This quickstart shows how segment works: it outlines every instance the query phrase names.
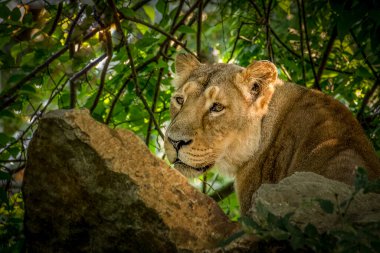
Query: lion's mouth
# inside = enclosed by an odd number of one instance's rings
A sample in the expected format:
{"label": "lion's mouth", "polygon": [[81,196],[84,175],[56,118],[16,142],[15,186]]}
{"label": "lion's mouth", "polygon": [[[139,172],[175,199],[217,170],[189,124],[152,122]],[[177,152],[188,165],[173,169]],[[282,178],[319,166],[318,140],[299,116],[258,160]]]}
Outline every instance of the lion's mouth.
{"label": "lion's mouth", "polygon": [[201,167],[194,167],[184,163],[179,159],[177,158],[175,162],[174,163],[173,162],[174,166],[179,165],[183,167],[198,171],[198,172],[202,172],[202,173],[211,168],[212,166],[213,168],[213,164],[211,164]]}

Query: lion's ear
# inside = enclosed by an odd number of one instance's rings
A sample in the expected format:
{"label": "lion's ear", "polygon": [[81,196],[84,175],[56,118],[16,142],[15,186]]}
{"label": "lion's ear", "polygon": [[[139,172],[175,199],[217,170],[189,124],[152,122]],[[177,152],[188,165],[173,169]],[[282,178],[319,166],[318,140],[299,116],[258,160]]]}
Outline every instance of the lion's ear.
{"label": "lion's ear", "polygon": [[264,84],[270,84],[274,83],[277,79],[277,70],[275,65],[269,61],[255,61],[249,65],[245,70],[246,74],[245,72],[246,77],[253,79],[255,79],[260,82]]}
{"label": "lion's ear", "polygon": [[191,72],[199,67],[201,63],[200,63],[196,57],[190,54],[187,54],[181,53],[177,55],[175,60],[176,76],[174,80],[174,84],[177,88],[190,76]]}
{"label": "lion's ear", "polygon": [[243,93],[248,100],[252,101],[253,109],[259,114],[265,114],[267,111],[268,105],[272,97],[274,90],[274,85],[277,80],[277,71],[276,66],[272,63],[268,61],[255,61],[240,73],[238,75],[236,81],[240,89],[242,89]]}

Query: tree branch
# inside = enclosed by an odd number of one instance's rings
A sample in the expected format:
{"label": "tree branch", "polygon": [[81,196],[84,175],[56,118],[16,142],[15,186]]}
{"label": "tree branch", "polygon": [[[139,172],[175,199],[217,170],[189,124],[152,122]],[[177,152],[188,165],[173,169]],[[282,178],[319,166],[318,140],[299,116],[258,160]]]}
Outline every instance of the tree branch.
{"label": "tree branch", "polygon": [[265,13],[265,19],[266,37],[266,44],[268,52],[269,59],[274,63],[274,58],[272,45],[270,35],[270,29],[269,18],[271,9],[272,1],[273,0],[269,0],[269,1],[266,12]]}
{"label": "tree branch", "polygon": [[224,199],[230,195],[230,194],[234,192],[234,186],[233,182],[227,184],[220,189],[216,191],[209,195],[211,198],[218,202]]}
{"label": "tree branch", "polygon": [[169,39],[173,41],[179,45],[186,51],[196,57],[196,55],[190,50],[181,42],[173,36],[160,28],[150,24],[144,21],[134,17],[125,16],[122,12],[119,11],[118,13],[120,14],[123,19],[127,20],[144,25],[164,35]]}
{"label": "tree branch", "polygon": [[[160,68],[158,75],[157,80],[155,87],[155,91],[154,93],[153,100],[151,108],[151,111],[154,113],[156,109],[157,102],[160,89],[160,85],[162,80],[164,68]],[[149,119],[148,126],[147,130],[146,141],[145,140],[146,145],[149,145],[150,138],[153,119],[151,116]]]}
{"label": "tree branch", "polygon": [[361,105],[360,108],[357,113],[357,117],[356,117],[360,123],[363,119],[364,113],[364,111],[370,99],[375,92],[377,88],[378,88],[380,84],[380,80],[378,79],[376,79],[370,90],[366,93],[364,97]]}
{"label": "tree branch", "polygon": [[373,67],[371,63],[369,61],[367,56],[362,47],[357,39],[356,35],[354,34],[353,30],[350,30],[350,33],[354,41],[358,47],[359,50],[365,62],[370,69],[374,77],[375,77],[378,81],[379,77],[376,71]]}
{"label": "tree branch", "polygon": [[227,60],[227,64],[228,63],[232,60],[234,52],[235,52],[238,40],[240,36],[241,28],[242,30],[243,25],[245,25],[245,23],[243,22],[241,22],[239,27],[237,31],[237,33],[233,46],[229,59]]}
{"label": "tree branch", "polygon": [[321,90],[318,79],[317,80],[317,75],[315,71],[314,63],[310,47],[310,41],[309,39],[307,27],[305,10],[304,6],[304,2],[303,0],[299,0],[301,1],[301,5],[302,13],[303,24],[305,31],[306,44],[309,56],[309,58],[315,82],[313,87],[319,90]]}
{"label": "tree branch", "polygon": [[137,72],[134,63],[133,56],[132,56],[128,42],[127,40],[126,42],[126,47],[130,65],[131,67],[132,75],[132,79],[134,83],[137,96],[140,98],[145,108],[148,112],[153,121],[154,124],[158,132],[162,139],[164,139],[164,135],[161,130],[155,118],[155,117],[148,104],[142,93],[138,83],[137,74]]}
{"label": "tree branch", "polygon": [[[13,102],[17,99],[18,95],[18,90],[22,88],[25,84],[33,78],[40,72],[48,66],[48,65],[67,51],[69,47],[70,46],[66,45],[64,47],[59,50],[46,60],[45,62],[38,66],[34,69],[32,71],[19,81],[12,87],[7,90],[0,95],[0,110],[2,110],[6,108]],[[83,41],[87,40],[96,34],[100,29],[101,28],[95,28],[90,32],[86,35],[84,36]]]}
{"label": "tree branch", "polygon": [[68,33],[67,40],[66,38],[65,45],[68,45],[71,41],[71,37],[76,25],[77,25],[78,22],[84,11],[87,6],[88,5],[84,5],[79,11],[77,15],[73,21],[73,22]]}
{"label": "tree branch", "polygon": [[106,41],[106,45],[107,57],[104,65],[102,70],[98,92],[94,101],[91,108],[90,107],[90,112],[93,113],[98,103],[104,88],[105,80],[109,64],[112,58],[112,53],[113,49],[112,44],[112,40],[111,35],[109,30],[107,29],[105,32]]}
{"label": "tree branch", "polygon": [[301,9],[300,3],[299,1],[301,0],[296,0],[297,2],[298,13],[298,17],[300,33],[300,41],[301,59],[302,72],[303,82],[305,86],[306,84],[306,73],[304,59],[304,47],[303,42],[304,44],[303,31]]}
{"label": "tree branch", "polygon": [[60,2],[58,6],[57,12],[53,23],[51,28],[49,32],[48,33],[49,36],[51,36],[54,32],[55,31],[59,21],[60,17],[62,13],[63,7],[63,2]]}
{"label": "tree branch", "polygon": [[319,84],[320,81],[322,76],[323,71],[325,68],[328,58],[329,55],[331,51],[335,40],[337,36],[337,28],[335,25],[334,27],[324,53],[318,70],[317,77],[313,86],[313,88],[320,89]]}
{"label": "tree branch", "polygon": [[[114,100],[113,100],[105,123],[108,124],[110,122],[114,108],[115,107],[117,102],[120,98],[120,97],[123,93],[129,82],[132,78],[132,74],[130,74],[126,79],[126,80],[121,87],[115,96]],[[159,54],[158,54],[153,57],[149,59],[136,68],[136,71],[140,71],[140,70],[145,68],[150,64],[157,61],[159,57]]]}
{"label": "tree branch", "polygon": [[198,58],[201,58],[201,41],[202,23],[202,9],[203,1],[201,0],[199,2],[198,10],[198,14],[197,31],[196,41],[197,49],[197,54]]}

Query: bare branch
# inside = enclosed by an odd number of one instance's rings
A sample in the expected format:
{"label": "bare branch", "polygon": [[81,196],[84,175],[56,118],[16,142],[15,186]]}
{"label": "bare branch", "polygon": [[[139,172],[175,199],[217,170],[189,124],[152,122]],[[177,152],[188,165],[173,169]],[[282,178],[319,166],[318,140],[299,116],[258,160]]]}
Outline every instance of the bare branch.
{"label": "bare branch", "polygon": [[[161,82],[162,80],[164,68],[160,68],[158,75],[154,93],[153,100],[151,108],[151,111],[154,113],[156,109],[157,102],[160,89]],[[149,145],[150,138],[151,134],[151,130],[153,121],[153,119],[151,116],[148,123],[148,125],[146,139],[145,143],[147,144],[145,145]]]}
{"label": "bare branch", "polygon": [[359,42],[356,36],[353,31],[354,30],[350,30],[350,33],[354,41],[358,47],[359,50],[365,62],[370,69],[374,77],[375,77],[378,81],[379,77],[376,71],[373,66],[369,61],[367,56]]}
{"label": "bare branch", "polygon": [[300,4],[300,0],[296,0],[297,3],[298,13],[299,28],[300,34],[300,42],[301,58],[302,74],[303,80],[303,84],[306,85],[306,73],[304,59],[304,46],[303,29],[302,20],[302,16],[301,12],[302,12]]}
{"label": "bare branch", "polygon": [[[11,103],[17,99],[18,95],[18,90],[22,88],[25,84],[33,78],[40,72],[46,68],[51,63],[56,59],[58,58],[68,50],[69,46],[70,45],[65,45],[64,47],[59,50],[46,60],[45,62],[38,66],[34,69],[27,75],[19,81],[12,87],[7,90],[0,95],[0,110],[2,110],[8,107]],[[100,29],[101,28],[95,28],[90,32],[86,35],[84,36],[83,41],[87,40],[96,34]]]}
{"label": "bare branch", "polygon": [[198,10],[198,14],[197,31],[196,41],[197,49],[197,55],[200,59],[201,55],[201,42],[202,24],[202,15],[203,1],[201,0],[199,2]]}
{"label": "bare branch", "polygon": [[96,97],[90,109],[91,114],[95,109],[98,103],[104,88],[105,82],[105,80],[109,64],[112,58],[113,49],[112,46],[112,40],[111,35],[109,30],[108,29],[105,31],[106,41],[106,45],[107,57],[103,68],[101,74],[100,83]]}
{"label": "bare branch", "polygon": [[273,51],[270,34],[270,23],[269,25],[270,20],[269,20],[271,8],[272,2],[272,0],[269,0],[269,1],[265,15],[265,19],[266,33],[266,44],[268,52],[269,59],[274,63],[274,56]]}
{"label": "bare branch", "polygon": [[87,6],[88,5],[84,5],[79,11],[77,15],[73,21],[73,22],[68,33],[67,40],[66,38],[65,45],[68,45],[71,41],[71,37],[76,25],[77,25],[78,22],[84,11]]}
{"label": "bare branch", "polygon": [[237,43],[240,37],[240,33],[242,28],[245,24],[243,21],[241,24],[240,22],[240,25],[237,31],[237,33],[234,43],[229,59],[227,61],[228,64],[232,59],[233,57],[233,55],[236,49]]}
{"label": "bare branch", "polygon": [[314,85],[313,87],[319,90],[321,90],[321,87],[320,87],[316,72],[315,71],[314,63],[310,47],[310,41],[309,39],[307,27],[305,10],[304,6],[304,2],[303,0],[299,0],[301,1],[302,16],[303,22],[303,26],[305,30],[305,32],[306,44],[309,56],[309,60],[311,65],[312,70],[315,81]]}
{"label": "bare branch", "polygon": [[338,27],[334,26],[332,33],[326,47],[326,49],[322,57],[321,63],[320,63],[318,71],[316,80],[313,86],[313,88],[320,89],[319,84],[320,81],[322,76],[323,71],[325,68],[328,58],[329,55],[331,51],[335,40],[337,36],[337,28]]}
{"label": "bare branch", "polygon": [[229,196],[234,190],[234,186],[232,182],[228,184],[227,184],[220,189],[216,191],[210,195],[208,196],[211,197],[213,199],[218,202]]}
{"label": "bare branch", "polygon": [[96,59],[92,61],[88,64],[81,70],[73,75],[69,80],[71,82],[73,82],[81,76],[86,73],[92,68],[101,62],[107,55],[105,52],[104,54],[100,56]]}
{"label": "bare branch", "polygon": [[156,129],[161,137],[162,138],[164,138],[164,136],[156,120],[154,115],[145,98],[143,95],[138,83],[137,74],[136,68],[135,68],[133,56],[132,56],[128,42],[127,40],[126,42],[126,47],[130,65],[131,67],[132,75],[132,79],[134,83],[137,96],[139,97],[143,104],[145,108],[148,112],[156,128]]}
{"label": "bare branch", "polygon": [[119,13],[122,17],[124,19],[137,23],[144,25],[164,35],[169,39],[173,41],[179,45],[186,51],[196,57],[197,57],[193,52],[186,47],[186,45],[181,42],[172,35],[168,33],[160,28],[150,24],[144,21],[134,17],[125,16],[123,13],[119,12]]}
{"label": "bare branch", "polygon": [[[129,84],[129,82],[132,78],[132,74],[128,76],[128,77],[119,90],[116,95],[110,107],[110,110],[106,119],[106,124],[109,124],[110,121],[113,113],[114,108],[116,105],[116,104],[120,98],[128,84]],[[157,55],[149,59],[136,68],[137,71],[141,71],[140,70],[145,68],[150,64],[157,61],[160,55],[158,53]]]}
{"label": "bare branch", "polygon": [[51,36],[54,32],[58,24],[58,22],[62,13],[63,7],[63,2],[60,2],[58,6],[57,12],[53,23],[51,28],[49,32],[48,33],[49,36]]}
{"label": "bare branch", "polygon": [[363,119],[364,111],[371,97],[372,97],[376,90],[380,85],[380,80],[378,79],[376,79],[370,90],[366,93],[364,97],[361,105],[359,110],[358,110],[356,118],[361,122]]}

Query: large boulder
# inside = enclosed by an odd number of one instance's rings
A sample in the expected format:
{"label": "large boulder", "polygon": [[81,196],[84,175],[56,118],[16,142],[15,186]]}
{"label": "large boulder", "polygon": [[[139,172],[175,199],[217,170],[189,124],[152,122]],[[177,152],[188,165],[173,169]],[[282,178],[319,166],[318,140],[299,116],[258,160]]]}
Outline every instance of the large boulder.
{"label": "large boulder", "polygon": [[238,226],[230,221],[213,200],[194,189],[181,174],[171,168],[161,160],[153,156],[141,140],[129,131],[112,129],[92,119],[87,110],[58,110],[46,114],[41,120],[28,149],[28,158],[23,189],[26,210],[25,225],[28,252],[189,252],[215,248],[223,240],[238,230]]}
{"label": "large boulder", "polygon": [[343,225],[345,221],[356,224],[369,224],[375,222],[380,222],[380,194],[359,192],[355,193],[354,187],[338,181],[332,180],[311,172],[298,172],[286,178],[276,184],[263,184],[254,194],[252,198],[253,205],[249,213],[257,223],[264,227],[266,226],[265,213],[261,210],[266,210],[277,216],[282,217],[288,214],[292,213],[290,221],[302,229],[306,227],[309,223],[315,226],[318,231],[322,233],[334,229],[344,229]]}

